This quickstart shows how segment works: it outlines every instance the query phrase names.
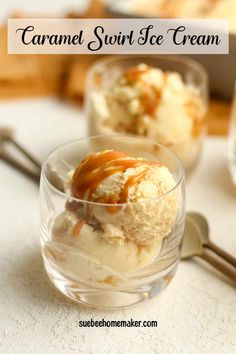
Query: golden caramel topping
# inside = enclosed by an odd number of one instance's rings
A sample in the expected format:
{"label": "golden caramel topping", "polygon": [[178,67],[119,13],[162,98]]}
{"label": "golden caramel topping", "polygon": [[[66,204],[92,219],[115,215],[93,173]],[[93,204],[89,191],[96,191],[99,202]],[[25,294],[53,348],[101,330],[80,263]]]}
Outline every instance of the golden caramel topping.
{"label": "golden caramel topping", "polygon": [[120,203],[125,203],[128,197],[129,188],[134,185],[135,185],[141,181],[146,174],[148,170],[149,169],[146,169],[140,173],[139,174],[130,176],[126,182],[122,191],[121,192],[119,200]]}
{"label": "golden caramel topping", "polygon": [[195,99],[192,99],[192,100],[188,102],[185,104],[185,108],[188,114],[192,119],[193,123],[192,130],[192,137],[194,138],[198,138],[201,134],[204,128],[205,123],[205,117],[201,117],[201,118],[196,115],[198,115],[199,107],[199,101]]}
{"label": "golden caramel topping", "polygon": [[72,236],[75,237],[79,236],[81,230],[85,223],[85,220],[82,219],[78,221],[75,225],[72,232]]}
{"label": "golden caramel topping", "polygon": [[194,119],[193,122],[192,134],[193,138],[198,138],[201,134],[204,128],[205,123],[205,119]]}
{"label": "golden caramel topping", "polygon": [[137,81],[139,80],[143,73],[147,72],[148,71],[148,67],[146,66],[141,66],[137,67],[132,67],[126,71],[123,77],[127,80],[128,83],[133,84]]}
{"label": "golden caramel topping", "polygon": [[156,110],[161,98],[161,91],[159,91],[155,90],[152,86],[148,86],[146,85],[141,95],[140,100],[142,105],[143,105],[145,113],[149,115],[149,116],[153,116]]}
{"label": "golden caramel topping", "polygon": [[146,169],[140,173],[129,177],[119,195],[111,195],[94,198],[94,193],[101,183],[110,176],[118,172],[124,173],[129,168],[133,168],[144,165],[160,165],[160,163],[151,161],[140,160],[129,157],[126,153],[110,150],[99,154],[91,154],[84,160],[81,163],[75,170],[72,180],[71,189],[73,196],[80,199],[86,198],[87,200],[110,204],[123,203],[127,202],[128,192],[129,188],[139,183],[148,171],[148,169]]}
{"label": "golden caramel topping", "polygon": [[143,66],[132,67],[128,70],[126,72],[123,77],[127,82],[128,84],[133,85],[137,83],[138,81],[142,81],[142,83],[140,95],[140,101],[143,107],[144,113],[150,116],[154,116],[156,110],[160,102],[162,96],[162,92],[167,80],[168,72],[163,73],[164,78],[164,82],[162,88],[158,89],[151,84],[147,83],[144,79],[143,81],[141,76],[150,70],[154,69],[150,67],[145,65],[141,65]]}
{"label": "golden caramel topping", "polygon": [[100,280],[97,282],[102,283],[104,283],[110,285],[115,285],[115,284],[117,281],[115,277],[111,276],[107,276],[104,280]]}

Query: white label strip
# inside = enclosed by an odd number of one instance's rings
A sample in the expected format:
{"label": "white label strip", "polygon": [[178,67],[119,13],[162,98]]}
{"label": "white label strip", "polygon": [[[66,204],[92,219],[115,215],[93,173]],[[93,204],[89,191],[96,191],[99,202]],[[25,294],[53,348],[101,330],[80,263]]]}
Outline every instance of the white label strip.
{"label": "white label strip", "polygon": [[228,24],[227,20],[209,19],[8,19],[8,53],[11,54],[228,54],[229,50],[229,39]]}

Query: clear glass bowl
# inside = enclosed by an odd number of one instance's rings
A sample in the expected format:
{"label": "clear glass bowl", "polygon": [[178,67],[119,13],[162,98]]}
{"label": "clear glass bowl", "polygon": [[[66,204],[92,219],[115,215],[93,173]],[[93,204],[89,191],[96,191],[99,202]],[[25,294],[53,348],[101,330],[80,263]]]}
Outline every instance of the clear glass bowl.
{"label": "clear glass bowl", "polygon": [[[53,284],[63,293],[77,302],[101,308],[117,308],[130,306],[148,300],[159,294],[167,285],[175,274],[180,257],[180,247],[184,228],[185,206],[184,172],[180,160],[168,149],[145,139],[126,136],[106,136],[98,136],[79,140],[59,147],[44,162],[42,169],[40,188],[41,238],[42,253],[46,271]],[[167,167],[174,177],[174,187],[161,196],[133,203],[119,204],[107,204],[91,202],[74,198],[68,193],[68,173],[76,168],[87,154],[110,149],[122,151],[133,157],[141,157],[148,160],[160,162]],[[133,238],[152,235],[155,240],[149,245],[140,245],[129,239],[122,243],[110,243],[103,237],[108,227],[113,230],[125,232]],[[81,215],[85,215],[81,223]]]}
{"label": "clear glass bowl", "polygon": [[[96,62],[91,68],[87,77],[85,110],[88,120],[89,135],[104,134],[133,134],[149,138],[171,149],[183,162],[186,172],[189,172],[195,166],[200,155],[202,145],[206,130],[206,123],[205,119],[208,102],[208,91],[207,74],[201,65],[191,59],[180,56],[149,56],[141,55],[139,56],[121,56],[104,58]],[[150,104],[158,108],[147,124],[146,116],[151,114],[146,114],[147,110],[143,108],[142,98],[139,97],[142,112],[137,115],[133,111],[137,105],[137,101],[133,98],[126,98],[122,97],[116,98],[111,101],[111,93],[121,76],[129,69],[135,67],[141,63],[168,72],[177,72],[181,77],[183,81],[193,93],[187,102],[180,105],[179,96],[173,95],[167,98],[169,94],[163,84],[163,91],[157,91],[157,99],[155,104],[155,91],[149,88],[145,92],[146,108],[150,108]],[[110,122],[116,120],[119,115],[122,117],[117,126],[112,126]],[[141,115],[141,123],[138,128],[136,122],[140,120]],[[127,121],[132,121],[131,125],[127,128]],[[150,97],[148,102],[146,97]],[[182,95],[181,99],[185,100]]]}

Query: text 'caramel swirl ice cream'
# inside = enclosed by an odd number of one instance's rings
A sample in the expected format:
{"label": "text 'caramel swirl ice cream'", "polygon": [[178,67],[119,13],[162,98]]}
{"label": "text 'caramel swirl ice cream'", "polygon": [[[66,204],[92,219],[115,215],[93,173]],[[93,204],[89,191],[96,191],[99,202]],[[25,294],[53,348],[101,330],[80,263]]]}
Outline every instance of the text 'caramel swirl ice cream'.
{"label": "text 'caramel swirl ice cream'", "polygon": [[90,257],[95,259],[103,265],[116,271],[125,272],[135,271],[149,264],[159,253],[163,239],[169,235],[177,212],[177,197],[176,192],[172,191],[176,185],[176,181],[168,169],[160,163],[139,158],[130,157],[126,153],[112,150],[107,150],[90,154],[81,161],[77,168],[69,173],[66,185],[72,197],[68,200],[65,211],[56,218],[53,229],[53,239],[80,250]]}
{"label": "text 'caramel swirl ice cream'", "polygon": [[189,162],[188,159],[193,159],[193,155],[197,154],[199,147],[198,141],[204,126],[204,106],[198,89],[191,84],[186,84],[178,72],[169,72],[144,64],[140,64],[125,71],[109,91],[105,92],[96,92],[92,94],[90,129],[92,134],[100,134],[125,133],[148,137],[174,150],[187,166]]}

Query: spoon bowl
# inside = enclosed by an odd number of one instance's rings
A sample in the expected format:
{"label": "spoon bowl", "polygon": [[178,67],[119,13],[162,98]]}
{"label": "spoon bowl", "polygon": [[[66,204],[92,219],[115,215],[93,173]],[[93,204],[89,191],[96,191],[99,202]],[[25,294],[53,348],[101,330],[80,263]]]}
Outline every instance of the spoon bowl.
{"label": "spoon bowl", "polygon": [[185,229],[183,241],[181,251],[181,259],[187,259],[194,256],[199,256],[203,253],[203,248],[201,243],[201,239],[199,231],[191,217],[187,217],[189,216],[187,214],[185,224]]}
{"label": "spoon bowl", "polygon": [[[194,256],[200,257],[229,278],[236,284],[236,274],[234,266],[235,259],[217,246],[212,243],[209,238],[208,227],[206,223],[203,218],[198,217],[193,217],[193,213],[187,213],[186,217],[185,230],[182,244],[181,255],[181,259],[188,259]],[[208,238],[202,236],[203,231],[204,229]]]}
{"label": "spoon bowl", "polygon": [[210,240],[209,235],[209,227],[207,219],[201,214],[196,212],[188,212],[187,214],[197,225],[200,230],[200,235],[203,246],[204,245],[208,244]]}
{"label": "spoon bowl", "polygon": [[209,234],[209,228],[207,219],[201,214],[196,212],[188,212],[187,215],[192,221],[195,225],[199,232],[201,243],[203,247],[210,250],[219,256],[231,265],[236,268],[236,259],[231,255],[219,247],[213,242],[211,240]]}

